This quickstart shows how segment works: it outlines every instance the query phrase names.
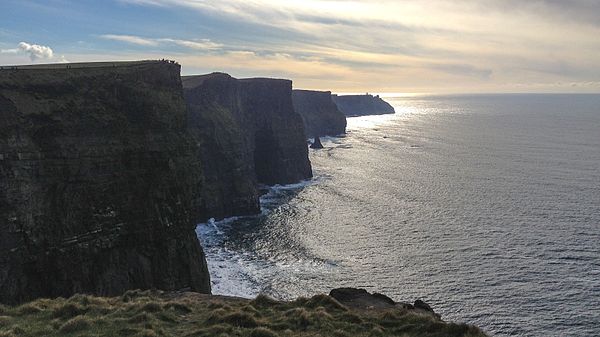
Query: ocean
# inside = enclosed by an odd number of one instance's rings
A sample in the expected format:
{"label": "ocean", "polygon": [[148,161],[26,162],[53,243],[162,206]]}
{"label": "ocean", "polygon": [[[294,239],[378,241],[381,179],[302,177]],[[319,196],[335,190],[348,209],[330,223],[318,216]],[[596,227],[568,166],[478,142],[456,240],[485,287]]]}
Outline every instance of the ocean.
{"label": "ocean", "polygon": [[214,293],[246,297],[264,293],[282,299],[325,293],[336,287],[358,287],[386,294],[398,301],[411,302],[422,298],[447,320],[475,324],[494,336],[600,336],[600,95],[460,95],[454,96],[386,97],[396,109],[396,115],[349,118],[347,136],[324,139],[325,149],[309,153],[316,178],[296,185],[265,188],[262,214],[254,217],[233,218],[199,225],[197,231],[207,255]]}

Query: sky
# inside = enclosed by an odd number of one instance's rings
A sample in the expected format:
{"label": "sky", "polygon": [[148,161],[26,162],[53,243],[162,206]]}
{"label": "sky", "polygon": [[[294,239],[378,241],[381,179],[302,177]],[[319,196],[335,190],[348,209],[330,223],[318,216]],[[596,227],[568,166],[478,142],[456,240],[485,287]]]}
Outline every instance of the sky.
{"label": "sky", "polygon": [[272,77],[293,79],[295,87],[340,92],[417,93],[569,92],[600,93],[600,0],[335,0],[79,0],[0,0],[0,65],[172,58],[180,63],[184,75],[202,74],[218,71],[226,72],[236,77]]}

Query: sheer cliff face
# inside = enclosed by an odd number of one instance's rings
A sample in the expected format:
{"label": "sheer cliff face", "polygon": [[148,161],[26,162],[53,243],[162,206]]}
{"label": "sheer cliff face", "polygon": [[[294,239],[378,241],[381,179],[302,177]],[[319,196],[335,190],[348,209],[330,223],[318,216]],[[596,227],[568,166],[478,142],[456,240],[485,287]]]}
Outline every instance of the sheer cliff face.
{"label": "sheer cliff face", "polygon": [[345,116],[337,107],[332,99],[331,92],[300,90],[293,90],[293,102],[295,111],[301,115],[304,122],[307,137],[328,136],[334,136],[344,134],[347,122]]}
{"label": "sheer cliff face", "polygon": [[390,114],[394,114],[395,112],[394,108],[388,103],[379,97],[380,96],[366,95],[342,95],[344,96],[333,95],[332,98],[337,106],[345,115],[350,117],[355,116],[375,115]]}
{"label": "sheer cliff face", "polygon": [[212,149],[222,153],[228,162],[235,163],[230,170],[221,170],[217,167],[211,171],[215,180],[231,182],[221,190],[220,200],[233,199],[232,204],[236,204],[236,200],[242,199],[240,204],[244,209],[251,205],[251,201],[256,201],[256,183],[271,185],[293,183],[312,177],[302,118],[293,109],[291,93],[291,81],[271,79],[248,79],[238,80],[227,75],[217,74],[187,77],[183,79],[186,100],[191,120],[195,122],[191,127],[198,132],[212,134],[225,134],[229,141],[213,145]]}
{"label": "sheer cliff face", "polygon": [[210,293],[210,282],[203,253],[194,232],[200,201],[198,190],[202,183],[202,169],[197,158],[197,144],[186,134],[186,107],[183,99],[178,65],[163,61],[110,66],[73,66],[69,69],[25,69],[0,71],[0,302],[13,303],[39,297],[66,296],[77,292],[105,295],[119,294],[128,289],[143,288],[176,289],[185,288]]}

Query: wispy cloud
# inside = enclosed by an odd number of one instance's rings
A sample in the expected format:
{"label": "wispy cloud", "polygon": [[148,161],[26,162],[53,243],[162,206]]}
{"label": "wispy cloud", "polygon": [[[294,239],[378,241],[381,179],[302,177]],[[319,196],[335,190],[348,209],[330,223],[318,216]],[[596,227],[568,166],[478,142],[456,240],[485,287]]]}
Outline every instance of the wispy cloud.
{"label": "wispy cloud", "polygon": [[122,42],[143,46],[158,46],[158,42],[154,40],[131,35],[120,35],[110,34],[107,34],[99,36],[104,39]]}
{"label": "wispy cloud", "polygon": [[187,40],[168,38],[147,38],[131,35],[125,35],[105,34],[100,36],[100,37],[104,39],[122,42],[141,46],[156,47],[169,44],[196,50],[216,50],[221,49],[224,45],[211,41],[210,39],[192,40]]}

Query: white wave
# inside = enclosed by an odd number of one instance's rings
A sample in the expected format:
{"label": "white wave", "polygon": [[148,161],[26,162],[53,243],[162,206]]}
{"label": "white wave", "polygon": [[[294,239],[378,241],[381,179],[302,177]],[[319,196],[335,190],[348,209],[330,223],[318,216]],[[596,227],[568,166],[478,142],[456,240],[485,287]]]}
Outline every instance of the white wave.
{"label": "white wave", "polygon": [[228,239],[227,234],[235,230],[234,226],[243,221],[256,221],[257,217],[266,216],[286,201],[285,194],[309,186],[318,182],[319,178],[286,185],[262,186],[268,191],[260,197],[261,213],[253,216],[236,216],[217,221],[213,218],[204,223],[197,224],[196,233],[204,248],[212,285],[212,293],[218,295],[224,295],[248,298],[253,298],[261,292],[265,285],[260,282],[272,277],[285,269],[290,268],[298,269],[298,267],[287,266],[272,260],[262,260],[252,252],[242,250],[238,251],[227,249],[225,244]]}

